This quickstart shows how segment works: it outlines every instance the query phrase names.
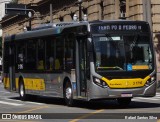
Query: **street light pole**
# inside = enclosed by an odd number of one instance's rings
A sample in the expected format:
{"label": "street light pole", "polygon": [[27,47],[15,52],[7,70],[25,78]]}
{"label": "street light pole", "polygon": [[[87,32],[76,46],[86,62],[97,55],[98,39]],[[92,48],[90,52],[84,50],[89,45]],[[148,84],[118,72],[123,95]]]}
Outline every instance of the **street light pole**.
{"label": "street light pole", "polygon": [[151,30],[152,28],[152,19],[151,14],[152,16],[151,7],[151,0],[146,0],[148,1],[144,0],[143,1],[143,20],[148,22],[150,24]]}
{"label": "street light pole", "polygon": [[120,15],[119,19],[126,19],[125,15],[126,11],[126,0],[119,0],[120,2],[119,7],[120,5]]}
{"label": "street light pole", "polygon": [[78,0],[79,10],[79,21],[82,21],[82,8],[81,3],[82,5],[82,0]]}
{"label": "street light pole", "polygon": [[31,21],[32,13],[30,12],[28,12],[29,22],[29,30],[31,30]]}

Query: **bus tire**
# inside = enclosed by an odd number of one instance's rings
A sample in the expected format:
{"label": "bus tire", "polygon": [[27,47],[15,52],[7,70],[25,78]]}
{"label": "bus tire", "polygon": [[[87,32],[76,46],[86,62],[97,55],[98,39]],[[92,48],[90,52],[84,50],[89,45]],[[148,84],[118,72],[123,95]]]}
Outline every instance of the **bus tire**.
{"label": "bus tire", "polygon": [[23,102],[24,101],[27,99],[27,94],[26,96],[24,83],[23,81],[20,81],[19,86],[19,92],[20,98]]}
{"label": "bus tire", "polygon": [[73,93],[71,83],[67,81],[65,84],[64,89],[64,98],[67,105],[68,106],[70,107],[73,106]]}
{"label": "bus tire", "polygon": [[128,106],[131,102],[131,98],[118,98],[117,101],[120,106]]}

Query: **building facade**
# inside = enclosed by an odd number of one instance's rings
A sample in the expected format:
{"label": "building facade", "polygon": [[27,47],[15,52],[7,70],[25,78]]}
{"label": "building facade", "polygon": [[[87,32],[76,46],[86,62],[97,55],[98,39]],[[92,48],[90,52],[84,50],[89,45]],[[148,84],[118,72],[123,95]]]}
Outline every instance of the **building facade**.
{"label": "building facade", "polygon": [[[82,0],[82,15],[87,14],[89,22],[91,20],[115,20],[119,19],[119,18],[122,13],[121,6],[120,8],[121,3],[125,4],[125,16],[127,20],[141,20],[148,21],[150,25],[151,29],[153,33],[153,37],[155,46],[157,63],[157,68],[159,72],[160,70],[160,17],[160,10],[159,12],[160,4],[160,0]],[[29,26],[29,21],[31,21],[32,29],[40,24],[42,24],[51,22],[68,21],[73,21],[73,15],[75,14],[79,15],[79,7],[78,0],[18,0],[18,4],[26,4],[28,9],[33,9],[34,11],[33,15],[30,19],[27,15],[25,16],[17,16],[19,15],[6,16],[3,18],[1,22],[3,30],[3,38],[5,35],[9,35],[22,32],[24,31],[24,27]]]}
{"label": "building facade", "polygon": [[[0,22],[2,19],[5,15],[5,3],[8,3],[12,0],[1,0],[0,3],[0,9],[1,7],[0,12]],[[0,36],[2,36],[2,29],[0,29]]]}

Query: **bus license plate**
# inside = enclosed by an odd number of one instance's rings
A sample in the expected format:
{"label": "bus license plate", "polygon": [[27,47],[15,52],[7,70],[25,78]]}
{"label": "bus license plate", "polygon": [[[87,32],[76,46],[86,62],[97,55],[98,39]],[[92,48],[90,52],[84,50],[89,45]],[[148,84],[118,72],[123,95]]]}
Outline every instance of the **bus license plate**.
{"label": "bus license plate", "polygon": [[132,97],[132,94],[128,93],[123,93],[122,92],[121,97]]}

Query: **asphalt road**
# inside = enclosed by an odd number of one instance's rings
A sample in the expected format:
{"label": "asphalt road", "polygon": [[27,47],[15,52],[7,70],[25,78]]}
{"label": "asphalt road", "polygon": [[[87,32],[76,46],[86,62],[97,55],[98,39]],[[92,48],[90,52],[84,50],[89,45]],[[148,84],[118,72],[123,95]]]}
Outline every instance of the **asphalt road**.
{"label": "asphalt road", "polygon": [[[160,122],[156,117],[160,117],[160,91],[158,88],[156,96],[151,98],[133,98],[132,102],[129,106],[125,108],[118,105],[116,101],[112,100],[105,101],[93,102],[76,101],[76,103],[74,107],[67,107],[65,104],[63,99],[50,98],[44,97],[39,97],[33,96],[29,99],[26,101],[22,101],[19,99],[19,95],[16,93],[11,93],[3,89],[3,85],[4,84],[0,83],[0,117],[0,121],[4,122],[11,121],[10,118],[11,117],[13,122],[19,122],[17,121],[24,122],[40,122],[38,121],[44,122],[48,121],[54,122],[52,121],[58,122],[56,121],[65,122],[67,121],[72,122],[89,122],[93,121],[98,122],[104,121],[105,122],[129,122]],[[32,120],[34,119],[39,119],[37,120]]]}

